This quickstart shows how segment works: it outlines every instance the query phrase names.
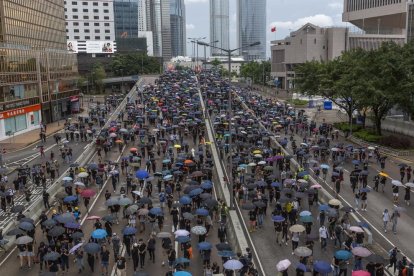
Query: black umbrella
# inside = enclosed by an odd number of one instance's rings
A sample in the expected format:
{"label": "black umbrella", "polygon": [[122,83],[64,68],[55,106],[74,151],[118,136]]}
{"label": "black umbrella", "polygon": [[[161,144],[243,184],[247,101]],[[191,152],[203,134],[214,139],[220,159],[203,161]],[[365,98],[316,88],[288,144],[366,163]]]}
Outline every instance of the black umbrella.
{"label": "black umbrella", "polygon": [[386,261],[386,259],[385,258],[381,256],[376,254],[373,254],[365,258],[366,261],[376,263],[385,263]]}
{"label": "black umbrella", "polygon": [[23,211],[25,207],[24,205],[16,205],[12,207],[11,210],[12,213],[18,213]]}
{"label": "black umbrella", "polygon": [[9,236],[21,235],[25,235],[25,233],[22,229],[16,228],[14,229],[13,229],[7,232],[6,235]]}
{"label": "black umbrella", "polygon": [[46,227],[52,227],[56,225],[58,223],[53,219],[48,219],[43,222],[41,224]]}
{"label": "black umbrella", "polygon": [[216,244],[216,249],[219,251],[230,251],[232,250],[230,245],[227,243],[218,243],[220,244]]}
{"label": "black umbrella", "polygon": [[266,203],[265,203],[262,201],[255,201],[253,204],[259,208],[261,208],[266,207]]}
{"label": "black umbrella", "polygon": [[48,235],[53,237],[57,237],[63,234],[64,232],[65,234],[65,228],[64,228],[60,226],[54,226],[53,228],[48,231]]}
{"label": "black umbrella", "polygon": [[151,204],[152,202],[152,200],[150,198],[146,197],[142,197],[139,201],[140,204]]}
{"label": "black umbrella", "polygon": [[115,218],[111,215],[106,215],[102,217],[101,220],[106,221],[107,221],[111,222],[115,220]]}
{"label": "black umbrella", "polygon": [[99,244],[95,243],[86,243],[88,244],[84,245],[84,251],[87,253],[93,254],[97,253],[101,250],[101,246]]}
{"label": "black umbrella", "polygon": [[188,220],[192,220],[194,217],[195,216],[190,213],[186,212],[183,214],[184,219]]}
{"label": "black umbrella", "polygon": [[83,232],[77,232],[79,231],[73,233],[72,232],[71,237],[75,240],[85,237],[84,236]]}
{"label": "black umbrella", "polygon": [[257,207],[253,204],[251,203],[247,203],[245,204],[244,204],[240,207],[244,210],[252,210],[256,208]]}
{"label": "black umbrella", "polygon": [[25,222],[30,222],[28,223],[34,224],[34,220],[30,218],[24,217],[26,218],[22,218],[20,219],[20,223]]}
{"label": "black umbrella", "polygon": [[55,261],[60,258],[61,255],[59,253],[52,251],[54,252],[50,252],[43,256],[43,260],[46,261]]}

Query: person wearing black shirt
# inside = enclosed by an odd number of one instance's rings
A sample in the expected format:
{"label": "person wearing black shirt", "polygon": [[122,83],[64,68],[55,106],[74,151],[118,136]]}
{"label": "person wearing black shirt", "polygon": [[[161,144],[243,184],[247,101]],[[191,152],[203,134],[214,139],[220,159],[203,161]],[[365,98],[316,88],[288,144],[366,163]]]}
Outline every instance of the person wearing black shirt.
{"label": "person wearing black shirt", "polygon": [[120,256],[118,256],[118,258],[116,262],[116,272],[115,274],[119,276],[126,276],[126,259],[124,257]]}
{"label": "person wearing black shirt", "polygon": [[138,243],[139,256],[140,260],[140,265],[142,269],[145,263],[146,248],[147,248],[146,244],[144,243],[142,239],[140,239]]}
{"label": "person wearing black shirt", "polygon": [[138,244],[136,243],[134,243],[132,249],[132,253],[133,267],[135,273],[137,269],[139,264],[139,255]]}
{"label": "person wearing black shirt", "polygon": [[87,256],[87,261],[92,273],[94,272],[94,270],[95,258],[93,254],[88,253]]}
{"label": "person wearing black shirt", "polygon": [[110,253],[106,247],[107,246],[102,246],[101,257],[102,274],[108,274],[109,259]]}

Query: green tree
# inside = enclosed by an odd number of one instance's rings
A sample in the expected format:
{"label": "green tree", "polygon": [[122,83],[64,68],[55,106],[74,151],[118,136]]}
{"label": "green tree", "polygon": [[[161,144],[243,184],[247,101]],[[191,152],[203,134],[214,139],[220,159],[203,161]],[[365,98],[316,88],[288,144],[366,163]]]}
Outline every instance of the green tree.
{"label": "green tree", "polygon": [[268,61],[259,62],[261,63],[254,61],[246,63],[242,64],[240,71],[240,76],[247,78],[249,77],[253,79],[254,83],[262,85],[266,83],[266,81],[270,79],[271,63]]}
{"label": "green tree", "polygon": [[96,63],[93,67],[92,71],[93,83],[98,93],[102,93],[104,89],[104,86],[103,79],[107,78],[106,77],[106,73],[104,68],[102,64],[100,63]]}
{"label": "green tree", "polygon": [[215,68],[216,68],[220,65],[221,65],[220,59],[219,61],[216,57],[213,61],[211,61],[212,66]]}
{"label": "green tree", "polygon": [[117,54],[113,59],[111,64],[111,68],[113,75],[118,76],[128,75],[147,74],[159,73],[160,67],[159,60],[155,57],[150,57],[145,53],[133,53],[131,54]]}

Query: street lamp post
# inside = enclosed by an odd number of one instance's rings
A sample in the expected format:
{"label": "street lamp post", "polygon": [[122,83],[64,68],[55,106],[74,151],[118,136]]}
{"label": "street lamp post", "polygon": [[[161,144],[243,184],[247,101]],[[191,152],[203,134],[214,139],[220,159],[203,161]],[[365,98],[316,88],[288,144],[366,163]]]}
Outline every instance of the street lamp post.
{"label": "street lamp post", "polygon": [[[233,183],[233,175],[232,177],[233,172],[232,151],[232,125],[231,121],[232,117],[232,92],[229,88],[228,95],[228,103],[229,125],[229,131],[230,137],[229,135],[228,149],[229,153],[228,166],[229,170],[228,179],[230,195],[230,204],[229,208],[234,210],[234,206]],[[260,42],[256,42],[249,45],[245,47],[241,47],[234,49],[224,49],[198,40],[197,44],[200,45],[218,49],[226,53],[228,57],[228,66],[229,82],[231,82],[231,54],[236,51],[245,48],[260,45]]]}
{"label": "street lamp post", "polygon": [[198,63],[198,48],[199,42],[202,42],[200,41],[206,39],[206,37],[197,37],[195,38],[188,38],[193,44],[194,45],[194,49],[193,52],[195,56],[196,54],[195,59],[195,65],[194,69],[195,69]]}

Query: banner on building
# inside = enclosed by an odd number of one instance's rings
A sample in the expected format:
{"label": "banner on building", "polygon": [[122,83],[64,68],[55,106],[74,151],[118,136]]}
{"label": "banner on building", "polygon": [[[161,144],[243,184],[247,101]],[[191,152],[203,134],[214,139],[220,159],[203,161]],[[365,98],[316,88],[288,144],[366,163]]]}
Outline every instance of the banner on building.
{"label": "banner on building", "polygon": [[67,41],[67,50],[72,53],[78,53],[78,42],[76,41]]}
{"label": "banner on building", "polygon": [[113,41],[86,41],[86,52],[89,53],[114,53],[114,45]]}

